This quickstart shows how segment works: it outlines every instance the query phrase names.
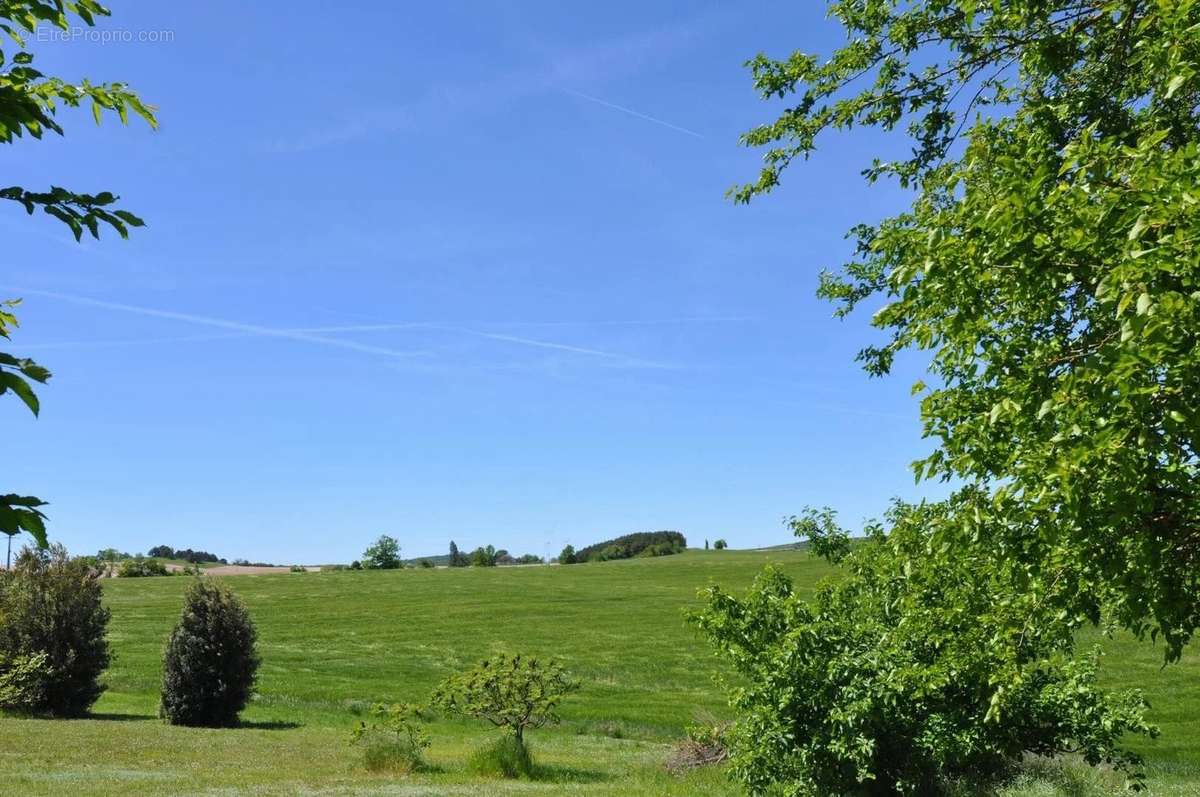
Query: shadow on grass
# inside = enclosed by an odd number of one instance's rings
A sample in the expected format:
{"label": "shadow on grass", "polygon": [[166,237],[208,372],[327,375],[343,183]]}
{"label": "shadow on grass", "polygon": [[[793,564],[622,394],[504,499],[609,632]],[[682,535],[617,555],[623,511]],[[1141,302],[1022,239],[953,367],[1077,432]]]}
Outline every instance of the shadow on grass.
{"label": "shadow on grass", "polygon": [[301,723],[290,721],[282,721],[278,720],[266,721],[246,721],[242,720],[236,727],[240,729],[269,730],[289,730],[303,727]]}
{"label": "shadow on grass", "polygon": [[130,714],[108,713],[93,713],[79,718],[109,722],[135,722],[159,720],[158,715],[146,714]]}

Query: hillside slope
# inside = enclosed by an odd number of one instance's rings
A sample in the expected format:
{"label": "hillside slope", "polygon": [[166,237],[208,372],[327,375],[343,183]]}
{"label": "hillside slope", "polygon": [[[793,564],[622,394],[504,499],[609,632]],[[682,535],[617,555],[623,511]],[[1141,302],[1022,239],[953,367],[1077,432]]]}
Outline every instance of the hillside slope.
{"label": "hillside slope", "polygon": [[[682,618],[685,607],[696,604],[696,590],[711,581],[744,588],[766,562],[777,562],[802,585],[812,586],[828,569],[805,552],[690,552],[676,556],[560,567],[337,572],[223,578],[244,598],[259,626],[263,662],[258,699],[246,713],[246,729],[210,731],[165,727],[156,718],[162,644],[177,615],[187,579],[179,577],[106,582],[105,595],[112,612],[111,637],[116,657],[106,679],[110,688],[96,708],[102,719],[67,722],[0,719],[0,792],[27,794],[172,794],[224,790],[221,794],[408,793],[390,778],[363,773],[346,741],[364,706],[375,700],[423,700],[441,678],[495,650],[560,656],[583,682],[583,690],[563,705],[564,727],[532,734],[547,784],[480,783],[462,771],[463,759],[491,733],[474,723],[437,722],[430,756],[444,771],[412,780],[413,793],[480,794],[537,791],[548,794],[738,794],[717,772],[701,772],[679,780],[661,771],[667,743],[699,715],[727,713],[713,679],[715,659]],[[1200,779],[1200,663],[1193,652],[1181,666],[1159,672],[1155,650],[1115,641],[1109,678],[1146,687],[1166,735],[1146,748],[1165,794],[1194,794]]]}

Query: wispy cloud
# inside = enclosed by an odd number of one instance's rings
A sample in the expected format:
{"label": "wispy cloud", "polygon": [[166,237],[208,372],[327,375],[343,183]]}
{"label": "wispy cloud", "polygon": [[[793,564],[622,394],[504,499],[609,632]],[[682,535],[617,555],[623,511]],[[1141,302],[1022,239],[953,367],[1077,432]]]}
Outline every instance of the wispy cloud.
{"label": "wispy cloud", "polygon": [[212,317],[114,302],[57,292],[0,285],[0,289],[17,294],[43,297],[75,304],[143,316],[170,320],[223,329],[256,337],[283,339],[395,358],[405,358],[425,356],[431,352],[398,350],[297,330],[275,328]]}
{"label": "wispy cloud", "polygon": [[[479,80],[438,85],[408,102],[390,105],[385,102],[343,114],[334,124],[268,142],[267,150],[281,153],[299,153],[370,137],[387,135],[446,122],[467,114],[476,114],[503,107],[527,97],[562,90],[567,86],[593,83],[635,73],[651,60],[668,57],[693,42],[703,30],[712,26],[712,20],[706,17],[664,28],[624,36],[554,55],[538,67],[517,69]],[[573,94],[694,136],[698,133],[571,90]]]}
{"label": "wispy cloud", "polygon": [[462,326],[425,322],[382,323],[296,328],[271,327],[194,314],[115,302],[59,292],[0,285],[1,290],[23,295],[38,296],[90,307],[229,330],[227,334],[167,337],[126,340],[83,340],[50,342],[27,345],[25,349],[61,349],[193,342],[245,337],[273,338],[347,349],[364,353],[396,358],[414,358],[434,354],[428,350],[398,350],[330,336],[337,334],[408,330],[431,330],[471,336],[526,347],[551,350],[606,360],[613,364],[630,367],[669,369],[673,366],[617,352],[547,340],[487,331]]}
{"label": "wispy cloud", "polygon": [[677,125],[621,105],[616,104],[585,93],[565,88],[561,90],[565,93],[635,117],[698,138],[705,138],[702,134],[693,130]]}

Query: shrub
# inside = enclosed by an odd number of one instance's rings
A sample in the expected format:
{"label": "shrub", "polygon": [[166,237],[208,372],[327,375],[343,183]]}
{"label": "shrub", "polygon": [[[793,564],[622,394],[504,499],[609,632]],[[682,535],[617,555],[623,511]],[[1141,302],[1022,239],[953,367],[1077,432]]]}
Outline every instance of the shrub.
{"label": "shrub", "polygon": [[381,535],[374,544],[369,547],[364,553],[362,565],[368,569],[397,569],[403,566],[400,557],[400,545],[396,539],[387,535]]}
{"label": "shrub", "polygon": [[435,567],[434,563],[431,559],[427,558],[423,558],[418,561],[418,566],[423,569],[431,569]]}
{"label": "shrub", "polygon": [[558,558],[559,563],[564,565],[575,564],[577,560],[576,552],[573,546],[568,544],[563,549]]}
{"label": "shrub", "polygon": [[103,606],[98,574],[84,561],[71,559],[62,545],[54,545],[46,552],[22,551],[11,570],[0,573],[0,680],[0,708],[18,712],[70,717],[85,715],[104,690],[98,678],[111,660],[105,634],[110,614]]}
{"label": "shrub", "polygon": [[156,559],[149,559],[138,556],[138,557],[126,560],[122,562],[117,572],[117,576],[124,578],[168,576],[169,572],[164,564]]}
{"label": "shrub", "polygon": [[533,765],[531,751],[528,745],[511,735],[506,735],[492,741],[474,752],[468,760],[467,768],[472,774],[488,777],[500,777],[512,779],[523,777],[529,778],[533,773]]}
{"label": "shrub", "polygon": [[713,548],[717,550],[725,550],[728,546],[728,542],[724,539],[717,539],[713,544]]}
{"label": "shrub", "polygon": [[[810,537],[813,549],[844,565],[838,578],[824,583],[810,602],[779,571],[768,568],[740,600],[714,587],[707,590],[708,608],[697,617],[699,625],[740,676],[729,697],[741,716],[727,735],[733,774],[755,793],[816,794],[932,794],[959,778],[984,786],[1026,754],[1052,756],[1073,751],[1089,764],[1110,763],[1139,781],[1138,758],[1117,747],[1126,733],[1156,733],[1144,720],[1145,704],[1137,693],[1108,694],[1096,686],[1096,657],[1075,655],[1072,629],[1023,606],[993,599],[1011,592],[1011,579],[1020,578],[986,555],[963,552],[922,568],[919,554],[935,546],[935,529],[960,517],[961,507],[939,504],[896,508],[889,533],[874,527],[868,540],[851,548],[846,534],[833,525],[831,513],[814,514],[793,523]],[[1021,634],[1002,633],[1015,625]]]}
{"label": "shrub", "polygon": [[256,651],[256,630],[242,602],[229,590],[206,579],[197,579],[189,589],[181,616],[166,645],[160,713],[171,724],[208,727],[229,727],[237,724],[239,712],[244,708],[251,695],[260,661]]}
{"label": "shrub", "polygon": [[303,566],[299,565],[292,565],[289,570],[290,573],[298,573],[303,574],[308,572],[307,568]]}
{"label": "shrub", "polygon": [[373,705],[369,711],[372,721],[368,724],[365,720],[352,732],[351,743],[364,747],[364,765],[370,772],[387,771],[410,773],[425,770],[427,766],[423,758],[423,751],[431,745],[429,735],[420,724],[422,719],[418,708],[409,704],[394,704],[389,706],[381,703]]}
{"label": "shrub", "polygon": [[557,707],[564,697],[579,688],[579,683],[569,678],[561,664],[553,660],[544,663],[535,658],[501,654],[482,662],[474,668],[450,678],[437,688],[432,697],[432,705],[452,713],[486,720],[494,726],[509,730],[519,745],[523,744],[525,730],[558,723]]}
{"label": "shrub", "polygon": [[361,562],[355,559],[350,565],[350,570],[362,570],[363,566]]}

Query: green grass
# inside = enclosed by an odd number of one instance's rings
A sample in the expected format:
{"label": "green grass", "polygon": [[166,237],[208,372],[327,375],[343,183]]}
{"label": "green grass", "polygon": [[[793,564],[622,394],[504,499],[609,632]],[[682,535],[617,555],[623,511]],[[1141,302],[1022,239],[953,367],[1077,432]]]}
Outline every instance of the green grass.
{"label": "green grass", "polygon": [[[661,767],[672,739],[701,714],[725,715],[724,700],[712,681],[716,661],[683,619],[684,608],[696,605],[696,590],[710,581],[741,589],[767,561],[778,562],[801,584],[811,585],[828,570],[803,551],[739,552],[725,551],[567,567],[335,572],[223,578],[244,598],[258,624],[262,657],[258,697],[244,715],[248,727],[216,731],[167,727],[155,718],[162,646],[180,608],[186,577],[106,581],[115,661],[105,677],[109,690],[96,706],[97,719],[74,721],[0,719],[0,793],[29,795],[264,794],[455,795],[463,794],[698,795],[739,794],[716,770],[675,779]],[[422,701],[439,680],[489,653],[504,650],[561,656],[584,687],[563,705],[563,726],[531,733],[537,763],[534,779],[503,783],[469,774],[467,760],[496,734],[472,722],[437,722],[427,758],[434,771],[406,776],[369,773],[347,739],[365,707],[373,701]],[[1158,652],[1126,640],[1108,642],[1107,678],[1146,689],[1165,736],[1139,746],[1150,758],[1152,794],[1200,796],[1200,661],[1194,652],[1181,664],[1162,671]],[[1069,769],[1014,785],[1004,797],[1082,794],[1070,781],[1089,778]]]}

